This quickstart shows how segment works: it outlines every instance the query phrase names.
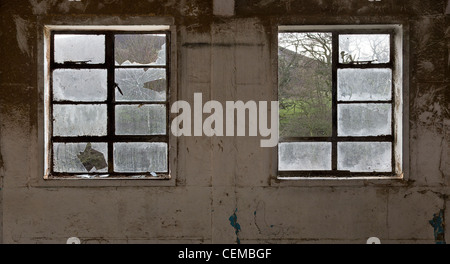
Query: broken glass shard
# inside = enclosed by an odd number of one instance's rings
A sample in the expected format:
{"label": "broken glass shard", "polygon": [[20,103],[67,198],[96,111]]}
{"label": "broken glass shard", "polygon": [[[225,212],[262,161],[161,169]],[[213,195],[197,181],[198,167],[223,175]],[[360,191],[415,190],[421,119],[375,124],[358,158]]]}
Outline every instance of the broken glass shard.
{"label": "broken glass shard", "polygon": [[137,172],[168,172],[167,164],[168,160],[167,158],[168,152],[167,143],[157,142],[158,143],[138,142],[133,142],[129,143],[114,143],[114,170],[117,172],[130,172],[128,173]]}
{"label": "broken glass shard", "polygon": [[391,135],[391,104],[338,104],[338,136],[370,136]]}
{"label": "broken glass shard", "polygon": [[98,170],[108,167],[103,153],[92,148],[92,144],[91,143],[87,143],[87,144],[84,151],[79,153],[77,156],[87,171],[91,171],[91,169],[95,167]]}
{"label": "broken glass shard", "polygon": [[327,142],[285,142],[279,144],[279,150],[278,167],[280,171],[288,171],[301,170],[305,171],[324,170],[331,170],[331,143]]}
{"label": "broken glass shard", "polygon": [[390,60],[390,34],[343,34],[339,36],[339,62],[346,64],[371,64],[388,63]]}
{"label": "broken glass shard", "polygon": [[166,65],[166,35],[162,34],[119,34],[115,36],[115,64],[123,66],[150,65]]}
{"label": "broken glass shard", "polygon": [[105,35],[94,35],[60,34],[55,34],[54,39],[54,59],[56,63],[90,64],[96,64],[105,63]]}
{"label": "broken glass shard", "polygon": [[392,143],[388,142],[338,142],[338,170],[348,170],[352,172],[388,172],[392,170]]}
{"label": "broken glass shard", "polygon": [[138,69],[116,69],[115,74],[115,81],[122,92],[122,95],[117,88],[115,94],[115,101],[166,101],[166,73],[165,69],[157,68],[150,68],[144,69],[140,68]]}
{"label": "broken glass shard", "polygon": [[104,136],[107,132],[107,127],[106,123],[107,119],[107,108],[105,104],[83,105],[61,105],[55,104],[53,107],[53,136]]}
{"label": "broken glass shard", "polygon": [[136,105],[118,105],[115,109],[115,117],[116,135],[162,135],[166,134],[166,105]]}
{"label": "broken glass shard", "polygon": [[104,101],[107,97],[107,71],[102,69],[57,69],[53,71],[53,99],[56,101],[62,101],[66,100],[71,101]]}
{"label": "broken glass shard", "polygon": [[107,172],[107,143],[53,143],[53,168],[55,172],[83,173],[90,172]]}
{"label": "broken glass shard", "polygon": [[347,101],[363,101],[390,100],[391,98],[392,84],[392,73],[391,69],[338,69],[338,100]]}

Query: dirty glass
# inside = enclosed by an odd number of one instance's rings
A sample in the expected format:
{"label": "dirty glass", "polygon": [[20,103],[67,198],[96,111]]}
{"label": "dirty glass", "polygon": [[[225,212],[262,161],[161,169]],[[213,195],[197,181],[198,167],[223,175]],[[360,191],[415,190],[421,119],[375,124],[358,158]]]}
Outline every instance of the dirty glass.
{"label": "dirty glass", "polygon": [[155,68],[150,68],[144,69],[140,68],[138,69],[116,69],[115,74],[115,78],[117,85],[115,92],[115,101],[166,101],[166,73],[165,69]]}
{"label": "dirty glass", "polygon": [[107,143],[86,143],[53,143],[53,168],[55,172],[83,173],[90,172],[107,172],[107,165],[108,161],[107,150]]}
{"label": "dirty glass", "polygon": [[115,64],[123,66],[150,65],[166,65],[166,35],[162,34],[120,34],[115,36]]}
{"label": "dirty glass", "polygon": [[338,69],[337,73],[338,81],[338,100],[347,101],[361,101],[390,100],[392,96],[392,73],[391,69]]}
{"label": "dirty glass", "polygon": [[279,125],[280,137],[331,137],[332,129],[332,38],[331,33],[278,33],[278,90],[279,112]]}
{"label": "dirty glass", "polygon": [[118,105],[115,109],[115,130],[117,135],[162,135],[166,134],[166,109],[165,105]]}
{"label": "dirty glass", "polygon": [[55,172],[55,177],[65,172],[75,173],[77,177],[105,177],[139,173],[168,173],[168,164],[167,122],[168,63],[166,50],[169,44],[166,31],[151,32],[119,31],[55,31],[51,33],[53,37],[50,43],[52,55],[48,57],[50,87],[46,87],[49,101],[47,112],[49,116],[50,146],[51,168],[50,173]]}
{"label": "dirty glass", "polygon": [[56,101],[105,101],[107,98],[107,71],[103,69],[57,69],[53,71],[53,99]]}
{"label": "dirty glass", "polygon": [[338,142],[338,170],[348,170],[352,172],[387,172],[391,171],[392,160],[391,151],[392,143],[388,142]]}
{"label": "dirty glass", "polygon": [[54,34],[54,61],[57,63],[91,64],[98,64],[105,63],[105,35],[92,35],[70,34]]}
{"label": "dirty glass", "polygon": [[346,64],[371,64],[388,63],[390,60],[390,34],[343,34],[339,36],[339,62]]}
{"label": "dirty glass", "polygon": [[338,104],[338,136],[368,136],[391,135],[391,104]]}
{"label": "dirty glass", "polygon": [[91,105],[53,105],[53,136],[105,136],[107,133],[107,127],[106,123],[107,119],[107,108],[105,104],[95,104]]}
{"label": "dirty glass", "polygon": [[135,142],[127,143],[114,143],[114,167],[116,172],[167,172],[167,154],[168,152],[167,143],[160,143],[162,142],[155,143]]}
{"label": "dirty glass", "polygon": [[331,170],[331,143],[327,142],[295,142],[289,143],[279,143],[279,162],[278,167],[280,171],[301,170],[311,171],[314,170]]}

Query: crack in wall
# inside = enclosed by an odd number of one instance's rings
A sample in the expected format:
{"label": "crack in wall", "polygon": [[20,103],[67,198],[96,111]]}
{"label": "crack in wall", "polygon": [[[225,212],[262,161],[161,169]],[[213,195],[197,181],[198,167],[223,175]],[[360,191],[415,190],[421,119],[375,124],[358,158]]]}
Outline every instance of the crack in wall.
{"label": "crack in wall", "polygon": [[255,209],[254,214],[254,223],[257,229],[259,234],[262,234],[261,229],[258,224],[257,221],[257,216],[256,218],[257,212]]}
{"label": "crack in wall", "polygon": [[441,150],[439,158],[439,165],[438,169],[440,173],[443,180],[443,185],[445,182],[445,174],[442,168],[442,164],[444,152],[444,145],[445,137],[443,137],[441,141],[441,142],[440,146]]}

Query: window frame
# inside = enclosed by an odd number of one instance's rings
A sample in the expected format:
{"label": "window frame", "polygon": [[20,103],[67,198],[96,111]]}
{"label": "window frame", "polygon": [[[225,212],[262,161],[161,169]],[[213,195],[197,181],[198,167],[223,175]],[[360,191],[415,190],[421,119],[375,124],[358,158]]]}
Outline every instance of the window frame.
{"label": "window frame", "polygon": [[[404,124],[407,119],[404,113],[404,97],[405,91],[403,70],[407,70],[403,61],[404,46],[403,41],[403,26],[398,24],[382,24],[378,25],[278,25],[275,43],[278,50],[278,33],[331,33],[332,39],[332,135],[328,137],[296,137],[280,138],[278,143],[291,142],[331,142],[331,170],[318,170],[314,171],[298,170],[280,170],[278,165],[280,158],[279,146],[276,150],[276,164],[277,180],[322,179],[404,179],[404,165],[403,142],[405,137]],[[383,136],[337,136],[338,112],[338,104],[359,104],[391,103],[391,135]],[[367,101],[339,101],[337,95],[337,73],[339,69],[391,69],[392,73],[391,90],[391,100]],[[391,172],[355,172],[338,170],[337,146],[338,142],[391,142]],[[389,48],[390,46],[389,63],[346,64],[339,62],[339,35],[350,35],[352,34],[389,34],[390,38]],[[276,58],[276,78],[278,79],[278,52]],[[278,101],[278,82],[277,80],[277,97]]]}
{"label": "window frame", "polygon": [[[123,179],[168,180],[172,178],[173,165],[172,156],[176,148],[176,144],[170,134],[170,102],[177,96],[172,96],[173,84],[171,78],[173,74],[171,70],[172,66],[172,41],[173,29],[168,25],[135,26],[131,25],[119,26],[47,26],[45,28],[44,49],[46,53],[44,67],[45,82],[44,87],[44,144],[45,148],[44,155],[45,159],[44,166],[44,180],[55,179],[78,179],[82,178],[95,179]],[[53,91],[52,72],[57,69],[103,69],[107,71],[107,99],[103,101],[53,101]],[[55,104],[85,105],[100,104],[105,104],[107,108],[107,136],[53,136],[53,129],[51,120],[53,116],[52,109]],[[166,101],[114,101],[116,88],[115,81],[115,70],[124,68],[128,69],[151,68],[165,69],[166,79]],[[103,172],[80,173],[76,172],[53,172],[53,142],[67,143],[88,142],[94,143],[99,142],[106,143],[108,147],[108,172]],[[156,173],[157,177],[147,172],[113,172],[114,156],[113,144],[122,142],[138,143],[143,142],[159,142],[167,144],[166,164],[167,172]],[[166,51],[166,65],[115,65],[114,54],[115,35],[152,34],[165,35]],[[164,135],[115,135],[115,105],[133,105],[135,104],[154,105],[164,105],[166,109],[166,130]],[[61,63],[56,63],[54,59],[54,37],[57,34],[105,35],[105,63],[91,64]]]}

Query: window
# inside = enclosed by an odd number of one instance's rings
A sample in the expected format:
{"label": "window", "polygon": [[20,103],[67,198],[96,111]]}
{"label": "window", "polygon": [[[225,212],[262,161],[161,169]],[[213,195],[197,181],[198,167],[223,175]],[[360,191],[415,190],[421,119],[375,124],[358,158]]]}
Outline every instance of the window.
{"label": "window", "polygon": [[291,177],[379,177],[383,176],[396,177],[401,174],[402,81],[401,74],[401,26],[318,26],[280,26],[278,36],[278,89],[280,138],[278,148],[278,178]]}
{"label": "window", "polygon": [[45,92],[46,100],[45,108],[46,118],[45,130],[46,144],[46,178],[78,177],[89,178],[134,178],[169,179],[169,112],[169,51],[170,35],[167,27],[158,26],[152,31],[94,30],[51,30],[47,46],[48,55]]}

